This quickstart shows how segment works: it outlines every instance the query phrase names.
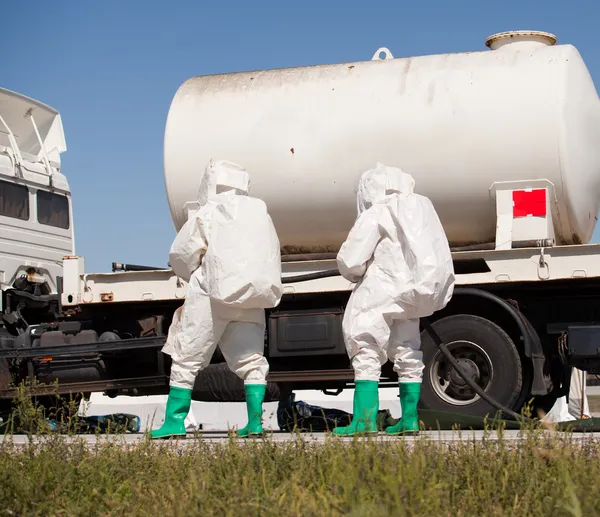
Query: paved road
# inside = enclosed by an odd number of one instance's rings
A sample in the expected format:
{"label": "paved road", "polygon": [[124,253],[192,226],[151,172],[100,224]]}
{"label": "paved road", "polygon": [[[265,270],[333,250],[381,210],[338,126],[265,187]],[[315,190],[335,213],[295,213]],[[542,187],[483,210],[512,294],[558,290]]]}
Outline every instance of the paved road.
{"label": "paved road", "polygon": [[[421,436],[438,443],[466,442],[476,440],[498,440],[499,436],[496,432],[472,431],[431,431],[421,433]],[[145,439],[143,434],[127,434],[121,435],[97,436],[93,435],[67,436],[63,438],[69,442],[83,439],[91,446],[98,444],[116,443],[126,445],[133,445]],[[322,433],[294,435],[288,433],[274,432],[267,435],[266,439],[275,442],[288,442],[300,436],[303,440],[313,443],[323,443],[328,440],[335,439],[330,435]],[[227,432],[206,432],[201,435],[202,439],[209,443],[220,444],[226,443],[230,439]],[[600,433],[574,433],[570,436],[572,440],[582,442],[592,440],[600,444]],[[0,445],[6,441],[19,445],[29,444],[29,438],[24,435],[15,435],[11,437],[0,437]],[[522,439],[527,435],[518,431],[505,431],[502,435],[503,440],[514,442]],[[177,444],[183,446],[193,445],[197,441],[190,433],[185,440],[177,440]],[[381,433],[375,438],[381,442],[389,442],[398,441],[398,437],[388,437]],[[354,438],[334,438],[345,442],[352,442]],[[547,436],[565,436],[561,433],[555,433],[547,432]],[[47,438],[34,437],[32,441],[37,442],[47,440]],[[411,442],[420,438],[406,437],[406,441]],[[248,443],[248,440],[236,439],[241,443]],[[373,438],[358,438],[362,440],[375,439]],[[155,443],[165,443],[163,440]]]}

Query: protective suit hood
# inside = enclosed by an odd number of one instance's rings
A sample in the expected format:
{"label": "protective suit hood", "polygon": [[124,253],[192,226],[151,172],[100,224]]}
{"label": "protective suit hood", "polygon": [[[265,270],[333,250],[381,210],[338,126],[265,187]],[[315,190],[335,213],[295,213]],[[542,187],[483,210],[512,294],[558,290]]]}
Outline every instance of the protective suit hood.
{"label": "protective suit hood", "polygon": [[357,210],[358,216],[375,204],[381,201],[390,194],[399,193],[408,195],[413,193],[415,183],[414,179],[411,175],[404,172],[399,168],[386,166],[378,162],[375,168],[367,171],[361,175],[358,185],[357,192]]}
{"label": "protective suit hood", "polygon": [[229,192],[233,192],[238,195],[248,195],[249,185],[249,175],[243,167],[235,163],[222,160],[215,161],[211,160],[208,164],[202,177],[198,193],[198,208],[200,208],[221,194]]}
{"label": "protective suit hood", "polygon": [[169,255],[169,264],[176,275],[189,283],[192,274],[200,265],[207,248],[206,236],[204,235],[211,212],[219,205],[219,201],[234,201],[230,197],[243,196],[247,199],[249,184],[249,175],[243,167],[234,163],[222,160],[216,161],[211,160],[206,167],[202,177],[198,193],[198,208],[194,215],[190,217],[179,231],[171,247]]}

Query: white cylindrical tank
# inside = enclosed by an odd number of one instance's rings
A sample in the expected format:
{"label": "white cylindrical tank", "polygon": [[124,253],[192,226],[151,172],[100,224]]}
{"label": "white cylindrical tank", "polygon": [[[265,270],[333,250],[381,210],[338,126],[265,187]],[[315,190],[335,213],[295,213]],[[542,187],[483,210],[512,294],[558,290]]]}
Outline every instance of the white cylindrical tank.
{"label": "white cylindrical tank", "polygon": [[170,107],[165,131],[164,162],[167,196],[176,229],[186,221],[186,206],[193,206],[203,170],[210,159],[223,159],[242,164],[251,176],[251,194],[266,201],[283,246],[305,251],[335,251],[344,240],[356,217],[355,186],[362,172],[379,162],[401,168],[415,177],[417,192],[429,197],[436,208],[452,246],[494,242],[496,228],[495,183],[516,182],[522,185],[545,179],[554,191],[554,222],[558,244],[588,243],[594,229],[600,194],[600,103],[591,77],[576,47],[556,44],[551,34],[522,31],[492,35],[486,42],[492,51],[437,55],[195,77],[186,81],[178,90]]}

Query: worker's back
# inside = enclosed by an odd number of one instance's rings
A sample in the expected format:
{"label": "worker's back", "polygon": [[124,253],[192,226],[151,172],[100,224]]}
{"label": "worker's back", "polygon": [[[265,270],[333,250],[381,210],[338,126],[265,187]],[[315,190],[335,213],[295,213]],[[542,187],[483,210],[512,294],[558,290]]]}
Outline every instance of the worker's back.
{"label": "worker's back", "polygon": [[202,264],[202,275],[209,295],[213,300],[226,305],[243,308],[271,308],[279,303],[282,293],[280,244],[266,206],[262,200],[244,195],[225,196],[212,210],[207,251]]}
{"label": "worker's back", "polygon": [[[364,280],[364,284],[370,284],[370,277],[378,285],[384,287],[386,294],[398,308],[398,315],[404,319],[425,317],[445,307],[452,296],[454,285],[454,273],[451,252],[442,226],[430,200],[423,196],[413,193],[405,194],[399,193],[390,196],[371,207],[368,211],[376,211],[382,237],[375,248],[371,265],[367,270]],[[389,276],[390,282],[382,281]]]}

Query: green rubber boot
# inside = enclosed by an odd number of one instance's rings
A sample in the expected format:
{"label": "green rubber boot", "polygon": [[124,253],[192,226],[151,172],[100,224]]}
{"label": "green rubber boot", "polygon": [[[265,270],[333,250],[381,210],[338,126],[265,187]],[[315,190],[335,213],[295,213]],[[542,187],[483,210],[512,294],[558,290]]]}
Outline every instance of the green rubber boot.
{"label": "green rubber boot", "polygon": [[402,412],[401,418],[399,422],[393,426],[387,427],[385,431],[387,435],[392,435],[409,434],[416,435],[419,431],[419,425],[417,405],[420,397],[421,383],[399,383],[400,401]]}
{"label": "green rubber boot", "polygon": [[376,418],[379,409],[378,386],[378,382],[374,381],[358,380],[355,383],[355,389],[353,403],[353,414],[351,424],[345,427],[337,427],[333,430],[333,434],[339,436],[349,436],[378,433]]}
{"label": "green rubber boot", "polygon": [[171,386],[167,402],[165,414],[165,419],[163,425],[158,429],[151,432],[151,439],[175,437],[176,436],[186,436],[186,431],[184,422],[191,406],[191,400],[192,390]]}
{"label": "green rubber boot", "polygon": [[263,403],[265,396],[266,388],[266,384],[245,384],[246,403],[248,416],[248,424],[243,428],[237,431],[238,437],[258,437],[263,434],[262,419],[263,407]]}

